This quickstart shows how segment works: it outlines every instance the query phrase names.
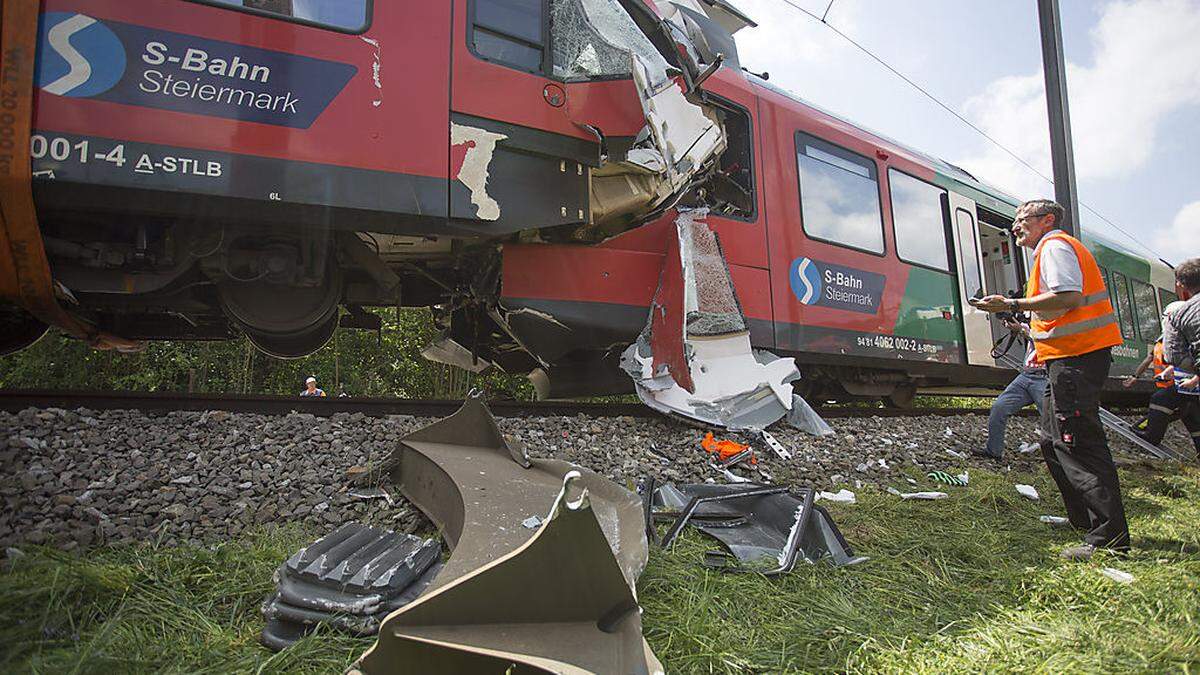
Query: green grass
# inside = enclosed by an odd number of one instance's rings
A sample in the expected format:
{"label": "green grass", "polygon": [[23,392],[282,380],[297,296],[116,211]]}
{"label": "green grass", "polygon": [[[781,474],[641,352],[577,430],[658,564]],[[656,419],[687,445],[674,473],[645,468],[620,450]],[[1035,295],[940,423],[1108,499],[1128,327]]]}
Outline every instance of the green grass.
{"label": "green grass", "polygon": [[[640,584],[646,637],[671,673],[851,671],[855,672],[1038,671],[1071,672],[1194,672],[1200,669],[1200,474],[1195,468],[1151,469],[1143,466],[1122,471],[1136,551],[1127,559],[1106,556],[1086,564],[1069,564],[1056,558],[1059,549],[1078,540],[1071,531],[1043,526],[1037,515],[1062,512],[1057,495],[1043,475],[1009,476],[972,471],[972,483],[939,502],[902,502],[890,495],[862,489],[858,505],[834,505],[833,514],[857,552],[872,560],[852,568],[801,565],[794,573],[777,579],[709,571],[697,563],[713,542],[689,531],[669,553],[655,551]],[[287,528],[209,549],[128,548],[97,550],[83,557],[32,549],[0,577],[0,672],[340,672],[371,643],[329,632],[310,637],[278,656],[257,645],[259,603],[270,588],[273,568],[312,534]],[[1032,482],[1044,498],[1031,503],[1015,493],[1013,482]],[[1134,574],[1132,585],[1120,585],[1099,573],[1108,565]]]}

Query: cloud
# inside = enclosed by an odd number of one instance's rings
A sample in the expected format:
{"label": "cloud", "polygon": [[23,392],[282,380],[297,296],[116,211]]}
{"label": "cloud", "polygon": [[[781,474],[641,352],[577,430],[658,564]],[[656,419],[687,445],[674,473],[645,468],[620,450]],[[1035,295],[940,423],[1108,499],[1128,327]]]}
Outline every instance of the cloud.
{"label": "cloud", "polygon": [[[1189,0],[1140,0],[1108,3],[1090,34],[1094,57],[1090,65],[1067,63],[1067,77],[1077,180],[1122,178],[1142,169],[1153,155],[1161,124],[1173,111],[1200,102],[1200,25],[1200,4]],[[967,116],[988,133],[1050,177],[1051,173],[1047,117],[1042,72],[1005,77],[992,82],[964,105]],[[958,162],[981,177],[1023,197],[1048,191],[1049,186],[1002,151],[989,144],[973,156],[961,157]]]}
{"label": "cloud", "polygon": [[1200,256],[1200,200],[1187,203],[1178,211],[1170,225],[1159,230],[1156,234],[1153,242],[1156,249],[1164,254],[1169,261],[1177,264],[1185,259]]}

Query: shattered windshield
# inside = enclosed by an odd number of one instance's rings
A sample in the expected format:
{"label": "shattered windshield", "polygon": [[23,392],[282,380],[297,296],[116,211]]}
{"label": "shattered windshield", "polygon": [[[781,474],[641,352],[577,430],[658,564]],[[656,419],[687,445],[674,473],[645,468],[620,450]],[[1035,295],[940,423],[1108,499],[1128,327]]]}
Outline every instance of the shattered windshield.
{"label": "shattered windshield", "polygon": [[631,74],[629,51],[633,52],[645,63],[650,74],[651,84],[657,85],[666,79],[667,62],[637,26],[625,10],[614,0],[553,0],[552,19],[553,74],[564,79],[586,79],[614,76],[627,76]]}

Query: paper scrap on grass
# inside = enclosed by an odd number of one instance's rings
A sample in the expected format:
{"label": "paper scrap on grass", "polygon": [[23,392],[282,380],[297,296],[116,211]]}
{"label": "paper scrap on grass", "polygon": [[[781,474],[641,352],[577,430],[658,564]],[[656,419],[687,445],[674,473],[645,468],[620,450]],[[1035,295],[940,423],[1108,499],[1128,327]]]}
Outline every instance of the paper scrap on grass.
{"label": "paper scrap on grass", "polygon": [[1130,584],[1136,579],[1133,575],[1127,572],[1122,571],[1115,568],[1106,567],[1099,570],[1103,575],[1121,584]]}
{"label": "paper scrap on grass", "polygon": [[1039,500],[1040,496],[1037,491],[1033,486],[1024,484],[1016,484],[1015,487],[1018,492],[1023,496],[1031,500]]}
{"label": "paper scrap on grass", "polygon": [[846,489],[842,489],[835,493],[824,491],[818,492],[816,499],[839,503],[856,504],[856,497],[855,493]]}

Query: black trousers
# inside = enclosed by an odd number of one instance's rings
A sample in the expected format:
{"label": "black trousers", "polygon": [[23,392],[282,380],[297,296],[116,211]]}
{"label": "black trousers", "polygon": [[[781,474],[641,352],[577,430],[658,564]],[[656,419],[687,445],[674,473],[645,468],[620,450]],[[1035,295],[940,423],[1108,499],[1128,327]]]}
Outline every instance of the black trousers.
{"label": "black trousers", "polygon": [[1087,531],[1084,542],[1097,546],[1124,550],[1129,548],[1129,535],[1117,473],[1099,415],[1099,394],[1105,382],[1112,362],[1110,350],[1106,348],[1078,356],[1049,360],[1047,364],[1048,383],[1041,421],[1041,449],[1049,470],[1061,493],[1071,525]]}
{"label": "black trousers", "polygon": [[1192,395],[1180,394],[1173,386],[1168,388],[1160,388],[1151,396],[1144,435],[1147,440],[1155,444],[1161,443],[1170,422],[1177,417],[1181,420],[1190,435],[1199,455],[1200,453],[1200,397]]}

